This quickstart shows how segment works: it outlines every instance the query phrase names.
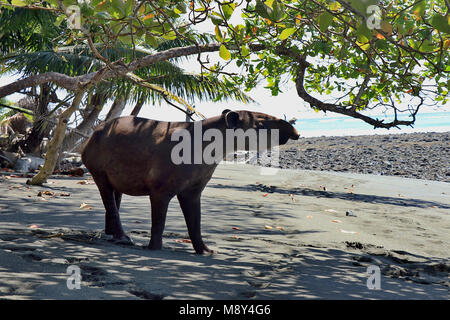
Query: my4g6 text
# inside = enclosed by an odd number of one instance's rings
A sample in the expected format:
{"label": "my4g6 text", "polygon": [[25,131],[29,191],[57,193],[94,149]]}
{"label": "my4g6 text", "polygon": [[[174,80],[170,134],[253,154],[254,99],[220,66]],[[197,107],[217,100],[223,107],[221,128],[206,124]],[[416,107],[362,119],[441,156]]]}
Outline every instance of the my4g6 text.
{"label": "my4g6 text", "polygon": [[247,314],[255,315],[253,314],[260,315],[267,315],[271,313],[271,306],[269,305],[245,305],[233,304],[231,305],[224,305],[223,308],[223,314],[226,315],[249,315]]}

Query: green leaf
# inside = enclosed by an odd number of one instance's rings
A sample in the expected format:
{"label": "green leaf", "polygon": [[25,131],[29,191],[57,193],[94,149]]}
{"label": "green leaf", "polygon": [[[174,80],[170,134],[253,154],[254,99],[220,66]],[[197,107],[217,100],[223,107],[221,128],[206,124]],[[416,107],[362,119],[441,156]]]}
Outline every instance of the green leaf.
{"label": "green leaf", "polygon": [[447,17],[437,14],[433,16],[431,20],[431,25],[436,29],[441,32],[445,33],[450,34],[450,27],[449,22],[450,16]]}
{"label": "green leaf", "polygon": [[433,51],[436,47],[433,42],[427,39],[426,38],[423,42],[423,43],[420,48],[421,50],[426,51]]}
{"label": "green leaf", "polygon": [[280,41],[281,40],[285,40],[286,39],[296,32],[296,28],[287,28],[283,30],[279,36]]}
{"label": "green leaf", "polygon": [[263,2],[262,0],[257,0],[256,3],[255,10],[258,15],[262,17],[270,20],[274,22],[278,22],[282,20],[286,17],[286,12],[284,4],[280,1],[276,0]]}
{"label": "green leaf", "polygon": [[118,39],[124,44],[132,44],[132,39],[130,35],[126,35],[124,36],[119,36]]}
{"label": "green leaf", "polygon": [[379,1],[380,0],[350,0],[346,2],[349,2],[351,6],[359,11],[364,14],[367,14],[367,10],[369,6],[374,5],[378,5]]}
{"label": "green leaf", "polygon": [[423,16],[425,12],[427,1],[424,0],[420,2],[413,7],[413,11],[416,16]]}
{"label": "green leaf", "polygon": [[212,22],[214,25],[218,25],[222,23],[223,21],[224,20],[220,17],[218,17],[211,15],[210,18]]}
{"label": "green leaf", "polygon": [[117,18],[122,18],[126,16],[127,16],[127,14],[126,3],[122,2],[122,0],[111,0],[111,4],[109,5],[107,10],[111,15],[116,17]]}
{"label": "green leaf", "polygon": [[163,35],[162,37],[167,40],[175,40],[177,38],[176,34],[172,29],[171,31]]}
{"label": "green leaf", "polygon": [[226,20],[229,20],[231,17],[235,9],[236,5],[235,3],[228,3],[230,4],[225,4],[221,6],[223,12]]}
{"label": "green leaf", "polygon": [[356,43],[361,49],[365,51],[365,50],[369,49],[370,45],[370,42],[364,43],[357,41],[356,42]]}
{"label": "green leaf", "polygon": [[222,44],[219,49],[219,56],[223,59],[227,61],[231,59],[231,54],[227,48]]}
{"label": "green leaf", "polygon": [[[270,14],[273,11],[272,10],[272,9],[267,6],[263,1],[259,0],[257,0],[256,3],[255,10],[258,15],[264,18],[269,19],[270,19]],[[269,9],[270,11],[270,12],[269,14]]]}
{"label": "green leaf", "polygon": [[26,6],[26,5],[25,1],[21,0],[12,0],[11,3],[12,5],[19,6]]}
{"label": "green leaf", "polygon": [[341,8],[341,4],[339,2],[335,1],[333,2],[332,2],[328,5],[329,9],[333,11],[337,11]]}
{"label": "green leaf", "polygon": [[158,43],[156,37],[153,36],[149,34],[146,34],[145,37],[145,42],[152,47],[154,47],[154,48],[158,46]]}
{"label": "green leaf", "polygon": [[91,0],[90,3],[91,6],[95,7],[104,1],[102,0]]}
{"label": "green leaf", "polygon": [[216,39],[220,42],[223,42],[223,36],[218,25],[216,25],[215,30]]}
{"label": "green leaf", "polygon": [[128,17],[129,16],[133,13],[133,10],[134,0],[127,0],[125,4],[125,13]]}
{"label": "green leaf", "polygon": [[246,57],[249,56],[250,52],[247,46],[243,45],[242,44],[241,49],[242,56]]}
{"label": "green leaf", "polygon": [[389,47],[387,40],[383,39],[378,39],[375,43],[375,47],[378,49],[382,50],[386,50],[390,48]]}
{"label": "green leaf", "polygon": [[278,22],[282,20],[286,17],[286,10],[284,4],[280,1],[274,0],[272,4],[273,12],[272,10],[272,16],[271,20],[275,22]]}
{"label": "green leaf", "polygon": [[358,40],[359,41],[361,41],[360,37],[363,36],[364,36],[365,39],[369,39],[372,38],[373,31],[368,28],[366,23],[362,23],[357,27],[356,32]]}
{"label": "green leaf", "polygon": [[176,5],[176,9],[182,12],[182,13],[186,13],[187,12],[186,8],[186,4],[182,1],[180,2]]}
{"label": "green leaf", "polygon": [[327,31],[328,28],[331,24],[333,20],[333,15],[328,12],[325,12],[321,14],[318,19],[319,25],[320,30],[323,32]]}
{"label": "green leaf", "polygon": [[67,18],[68,17],[64,14],[60,14],[62,15],[59,15],[56,19],[54,23],[55,26],[58,27],[61,25],[62,21],[66,20]]}
{"label": "green leaf", "polygon": [[78,5],[78,4],[77,0],[62,0],[62,2],[65,8],[66,6],[66,8],[69,7],[71,5]]}

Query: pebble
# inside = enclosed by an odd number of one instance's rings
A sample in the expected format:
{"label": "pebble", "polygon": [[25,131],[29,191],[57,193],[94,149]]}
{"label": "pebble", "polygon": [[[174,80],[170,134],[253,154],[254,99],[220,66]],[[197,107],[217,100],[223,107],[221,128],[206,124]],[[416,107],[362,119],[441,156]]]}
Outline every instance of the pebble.
{"label": "pebble", "polygon": [[356,217],[358,216],[351,211],[349,210],[347,211],[346,212],[346,216],[352,217]]}
{"label": "pebble", "polygon": [[[311,170],[320,170],[397,176],[402,177],[450,182],[450,132],[438,133],[418,133],[383,135],[348,136],[340,137],[325,137],[301,138],[280,147],[279,168],[293,168]],[[267,153],[258,159],[258,165],[271,166],[271,160]]]}

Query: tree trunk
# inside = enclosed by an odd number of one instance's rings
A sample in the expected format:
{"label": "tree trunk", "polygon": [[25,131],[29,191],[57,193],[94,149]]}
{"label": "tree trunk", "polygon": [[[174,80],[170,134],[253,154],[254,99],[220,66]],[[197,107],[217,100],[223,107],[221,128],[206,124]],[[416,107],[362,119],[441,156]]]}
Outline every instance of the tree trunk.
{"label": "tree trunk", "polygon": [[131,113],[129,114],[132,116],[137,116],[141,110],[142,107],[144,103],[144,100],[143,99],[139,99],[136,104]]}
{"label": "tree trunk", "polygon": [[125,107],[126,103],[126,99],[122,98],[116,98],[107,115],[105,119],[105,121],[108,121],[115,118],[119,117],[123,111]]}
{"label": "tree trunk", "polygon": [[94,123],[98,118],[98,116],[103,108],[107,98],[106,96],[98,94],[94,94],[91,99],[91,101],[86,108],[85,113],[87,114],[84,118],[82,122],[76,128],[76,132],[75,130],[70,132],[65,136],[62,144],[61,151],[71,151],[78,144],[80,140],[84,140],[86,139],[79,134],[80,133],[84,135],[89,136],[93,130]]}
{"label": "tree trunk", "polygon": [[47,178],[52,174],[55,168],[58,158],[60,149],[64,138],[68,123],[68,120],[70,117],[78,108],[85,91],[77,91],[70,107],[68,108],[59,116],[58,123],[55,128],[53,135],[53,137],[49,143],[45,158],[45,162],[43,166],[38,173],[32,179],[27,181],[27,184],[36,185],[41,185],[46,182]]}

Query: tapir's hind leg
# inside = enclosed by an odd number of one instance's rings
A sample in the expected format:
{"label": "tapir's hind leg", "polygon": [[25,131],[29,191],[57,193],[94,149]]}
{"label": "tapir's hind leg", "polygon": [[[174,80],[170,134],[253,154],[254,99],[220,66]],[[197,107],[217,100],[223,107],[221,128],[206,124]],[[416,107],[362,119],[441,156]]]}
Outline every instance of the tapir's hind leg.
{"label": "tapir's hind leg", "polygon": [[163,195],[157,194],[153,194],[150,196],[151,208],[151,238],[149,243],[148,248],[152,250],[158,250],[162,249],[162,237],[165,225],[166,218],[168,207],[171,197]]}
{"label": "tapir's hind leg", "polygon": [[204,243],[202,239],[201,232],[201,203],[200,198],[201,192],[197,194],[195,193],[189,193],[182,195],[181,194],[177,196],[187,224],[188,232],[194,248],[197,254],[202,254],[205,252],[212,252]]}
{"label": "tapir's hind leg", "polygon": [[122,244],[132,244],[131,239],[126,235],[124,231],[121,223],[118,209],[119,209],[122,194],[113,190],[113,188],[106,178],[98,175],[93,175],[94,180],[96,183],[98,188],[106,211],[105,214],[105,233],[108,235],[112,235],[115,242]]}

